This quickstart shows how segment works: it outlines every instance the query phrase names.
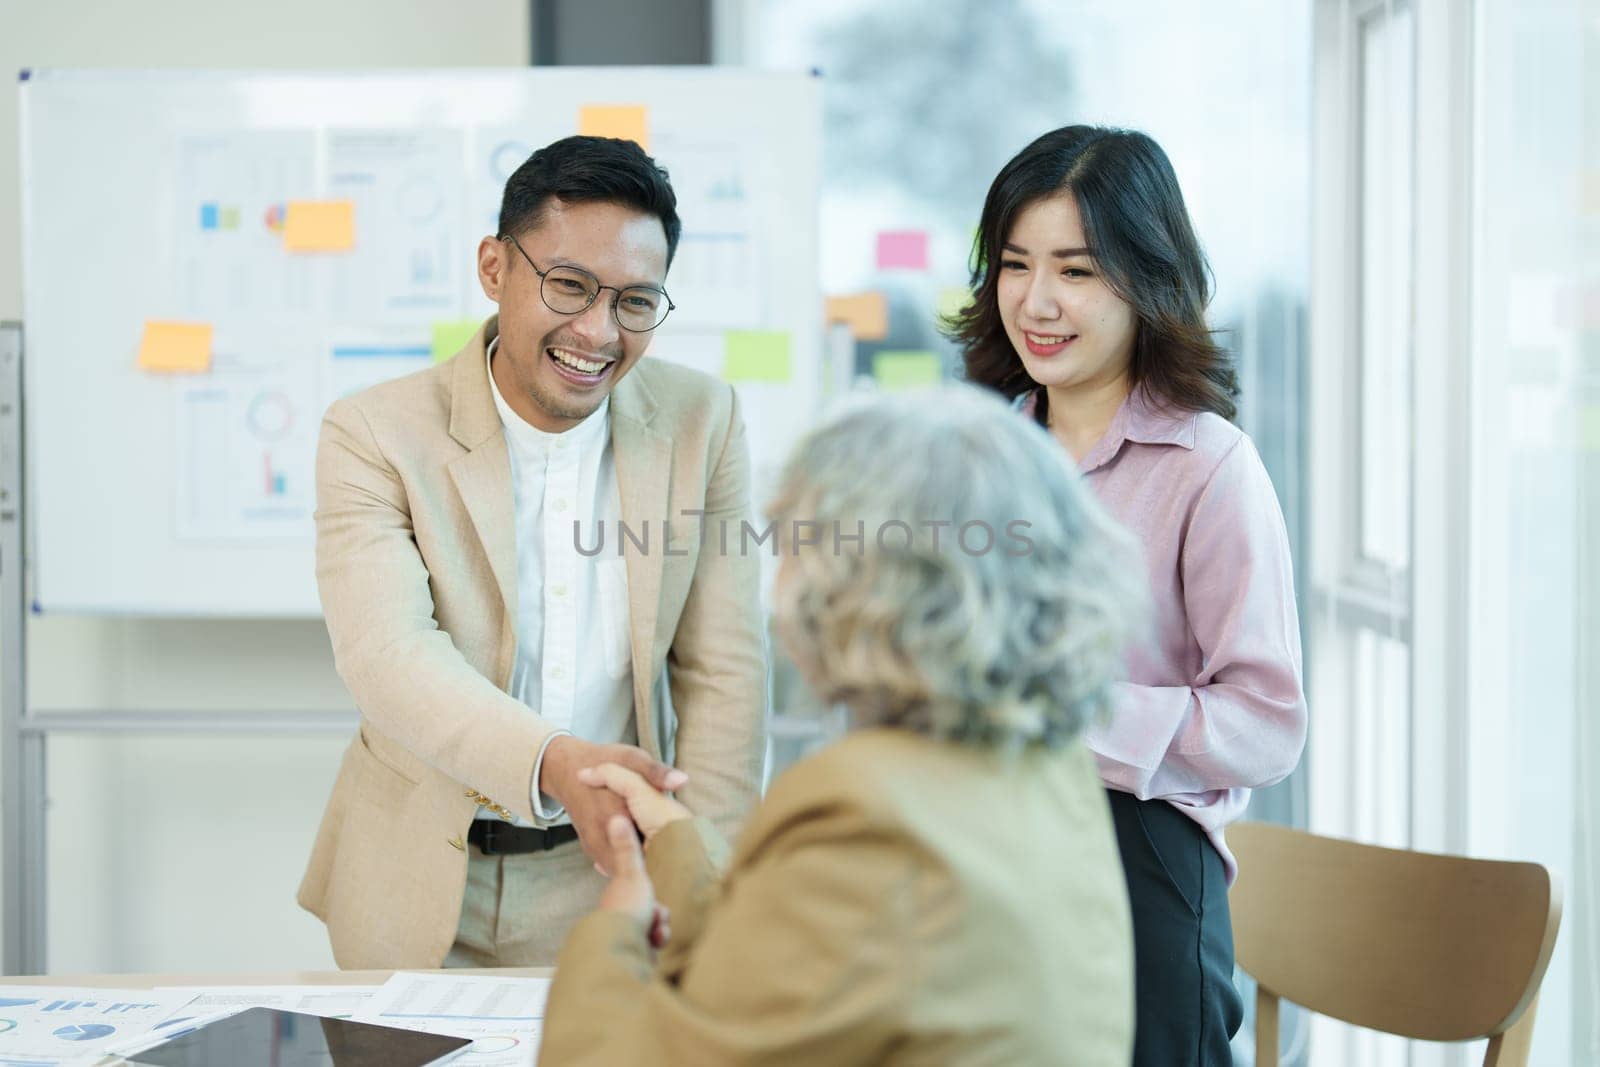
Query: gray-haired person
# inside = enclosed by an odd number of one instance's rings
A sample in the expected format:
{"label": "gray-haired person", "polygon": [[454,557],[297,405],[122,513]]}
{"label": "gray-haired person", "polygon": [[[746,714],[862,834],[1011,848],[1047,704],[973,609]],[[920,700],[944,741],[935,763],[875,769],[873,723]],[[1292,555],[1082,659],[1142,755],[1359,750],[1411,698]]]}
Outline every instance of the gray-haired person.
{"label": "gray-haired person", "polygon": [[1042,430],[1006,415],[1003,403],[966,386],[852,404],[812,431],[793,452],[767,514],[777,523],[782,556],[773,593],[775,623],[787,651],[822,701],[847,707],[853,729],[782,775],[745,827],[731,855],[707,823],[630,771],[610,763],[579,772],[584,783],[620,795],[632,815],[611,821],[612,879],[596,912],[581,920],[563,948],[547,1010],[541,1064],[938,1063],[1127,1064],[1133,1045],[1133,952],[1129,909],[1106,797],[1080,731],[1103,711],[1143,589],[1132,544],[1106,518]]}

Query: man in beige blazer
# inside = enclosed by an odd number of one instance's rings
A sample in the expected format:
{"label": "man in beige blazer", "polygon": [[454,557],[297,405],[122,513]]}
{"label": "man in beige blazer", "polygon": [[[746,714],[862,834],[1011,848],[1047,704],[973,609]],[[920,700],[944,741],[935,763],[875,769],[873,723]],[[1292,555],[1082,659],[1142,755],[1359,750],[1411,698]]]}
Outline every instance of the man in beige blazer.
{"label": "man in beige blazer", "polygon": [[478,247],[479,282],[500,310],[450,362],[337,401],[326,412],[318,451],[317,576],[337,666],[362,715],[330,797],[298,899],[326,923],[337,962],[347,968],[548,964],[574,921],[595,905],[610,852],[605,826],[622,802],[576,781],[579,770],[606,760],[627,766],[732,831],[756,800],[764,742],[766,658],[756,555],[720,551],[716,529],[748,519],[749,453],[733,390],[707,376],[661,361],[641,362],[653,329],[671,309],[664,280],[681,229],[667,176],[632,142],[575,136],[537,151],[508,181],[498,233]]}

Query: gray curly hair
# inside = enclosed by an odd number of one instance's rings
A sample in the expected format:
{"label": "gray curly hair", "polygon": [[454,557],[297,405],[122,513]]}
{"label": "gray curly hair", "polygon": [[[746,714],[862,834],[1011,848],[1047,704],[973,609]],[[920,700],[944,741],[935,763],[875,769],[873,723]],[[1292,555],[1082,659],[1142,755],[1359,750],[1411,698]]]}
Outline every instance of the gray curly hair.
{"label": "gray curly hair", "polygon": [[1147,588],[1140,554],[1131,539],[1105,515],[1070,466],[1070,457],[1043,430],[1014,414],[996,397],[970,386],[954,385],[848,403],[813,429],[792,451],[766,512],[778,525],[784,571],[774,589],[774,622],[792,656],[824,702],[844,704],[868,723],[904,728],[946,739],[1005,746],[1064,744],[1107,707],[1110,684],[1120,675],[1127,641],[1143,612]]}

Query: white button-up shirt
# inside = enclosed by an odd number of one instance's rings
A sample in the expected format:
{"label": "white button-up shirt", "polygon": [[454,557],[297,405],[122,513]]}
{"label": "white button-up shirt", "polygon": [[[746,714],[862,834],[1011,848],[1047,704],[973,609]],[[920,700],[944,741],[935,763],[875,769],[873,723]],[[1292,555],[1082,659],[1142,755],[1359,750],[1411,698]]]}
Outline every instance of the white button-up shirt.
{"label": "white button-up shirt", "polygon": [[[509,450],[514,502],[517,577],[516,654],[508,692],[562,732],[598,743],[637,743],[633,705],[625,561],[612,550],[587,557],[578,552],[577,543],[592,552],[604,528],[606,546],[615,545],[620,502],[609,424],[609,398],[577,427],[555,435],[530,426],[506,404],[491,371],[497,339],[487,349],[491,387]],[[562,808],[537,788],[544,750],[540,749],[530,789],[534,811],[545,826],[570,822]],[[496,817],[480,808],[479,817]]]}

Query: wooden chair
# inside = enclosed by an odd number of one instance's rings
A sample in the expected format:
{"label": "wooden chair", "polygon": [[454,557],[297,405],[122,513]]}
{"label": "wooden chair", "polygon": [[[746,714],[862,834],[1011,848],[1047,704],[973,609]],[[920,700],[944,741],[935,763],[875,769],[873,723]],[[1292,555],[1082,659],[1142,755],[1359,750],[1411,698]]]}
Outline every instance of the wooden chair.
{"label": "wooden chair", "polygon": [[1230,893],[1238,965],[1256,980],[1256,1064],[1278,1065],[1279,998],[1359,1026],[1421,1040],[1460,1041],[1489,1038],[1484,1067],[1526,1067],[1538,994],[1557,936],[1561,915],[1560,881],[1539,864],[1480,860],[1389,849],[1319,836],[1265,823],[1244,822],[1228,828],[1227,841],[1239,860],[1240,875]]}

